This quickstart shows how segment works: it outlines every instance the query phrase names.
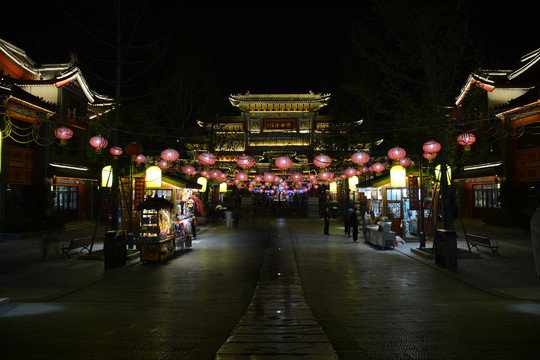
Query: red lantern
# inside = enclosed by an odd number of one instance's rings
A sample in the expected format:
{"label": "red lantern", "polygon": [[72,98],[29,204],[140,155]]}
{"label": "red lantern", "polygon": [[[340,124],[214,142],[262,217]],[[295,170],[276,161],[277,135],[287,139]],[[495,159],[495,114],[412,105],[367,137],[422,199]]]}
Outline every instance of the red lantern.
{"label": "red lantern", "polygon": [[333,174],[331,172],[325,171],[320,173],[319,172],[318,177],[322,180],[327,180],[333,177]]}
{"label": "red lantern", "polygon": [[457,138],[458,143],[461,145],[467,146],[471,145],[475,142],[476,138],[474,134],[470,133],[462,133],[464,134],[460,134]]}
{"label": "red lantern", "polygon": [[157,164],[158,167],[162,169],[167,169],[168,167],[168,162],[164,160],[160,160]]}
{"label": "red lantern", "polygon": [[271,182],[275,181],[276,175],[272,173],[265,173],[263,177],[266,182]]}
{"label": "red lantern", "polygon": [[303,175],[300,173],[295,173],[291,174],[291,180],[295,182],[301,181],[303,179]]}
{"label": "red lantern", "polygon": [[146,160],[144,155],[143,154],[139,154],[135,157],[134,161],[140,164],[141,163],[145,162],[145,160]]}
{"label": "red lantern", "polygon": [[95,135],[97,136],[92,137],[89,142],[96,150],[97,154],[101,152],[101,149],[106,148],[108,144],[108,142],[105,138],[100,135]]}
{"label": "red lantern", "polygon": [[209,173],[212,178],[219,180],[221,178],[222,174],[222,172],[218,169],[211,169]]}
{"label": "red lantern", "polygon": [[110,153],[116,158],[123,153],[123,151],[121,147],[117,146],[114,146],[109,149]]}
{"label": "red lantern", "polygon": [[216,162],[217,158],[216,156],[210,153],[202,153],[198,155],[197,158],[200,163],[204,165],[212,165]]}
{"label": "red lantern", "polygon": [[253,158],[254,157],[252,157],[248,155],[242,155],[244,156],[239,156],[237,159],[237,165],[242,168],[249,168],[253,166],[255,162]]}
{"label": "red lantern", "polygon": [[73,130],[68,127],[62,126],[64,127],[60,127],[55,130],[55,135],[59,140],[60,138],[60,145],[64,145],[66,144],[68,139],[70,139],[73,135]]}
{"label": "red lantern", "polygon": [[340,175],[340,179],[343,180],[347,179],[349,177],[347,175],[343,173],[343,174]]}
{"label": "red lantern", "polygon": [[388,151],[388,157],[394,160],[398,160],[406,156],[406,151],[403,149],[399,147],[394,147]]}
{"label": "red lantern", "polygon": [[430,160],[434,159],[437,155],[437,153],[433,152],[434,153],[429,153],[425,152],[423,155],[424,158]]}
{"label": "red lantern", "polygon": [[161,152],[161,158],[166,161],[169,162],[171,162],[176,160],[179,158],[179,154],[176,150],[171,148],[167,148]]}
{"label": "red lantern", "polygon": [[291,159],[287,156],[280,156],[282,157],[278,157],[275,161],[275,164],[278,168],[283,169],[287,169],[291,167],[293,163]]}
{"label": "red lantern", "polygon": [[264,178],[260,175],[256,175],[254,178],[254,181],[259,182],[261,182],[263,179]]}
{"label": "red lantern", "polygon": [[346,177],[351,177],[357,175],[357,170],[353,168],[348,168],[344,170],[344,175],[348,176]]}
{"label": "red lantern", "polygon": [[125,149],[126,153],[131,156],[136,156],[142,153],[143,151],[143,150],[142,146],[134,142],[133,142],[129,144],[125,147]]}
{"label": "red lantern", "polygon": [[194,167],[190,165],[185,165],[183,166],[182,167],[182,171],[187,175],[192,175],[196,174],[196,171]]}
{"label": "red lantern", "polygon": [[410,158],[404,157],[399,160],[399,164],[404,167],[408,166],[412,163],[411,162]]}
{"label": "red lantern", "polygon": [[370,158],[370,156],[365,152],[355,152],[351,157],[351,159],[354,163],[359,164],[364,164],[368,162]]}
{"label": "red lantern", "polygon": [[435,153],[441,150],[441,145],[437,142],[433,140],[430,141],[426,142],[423,146],[423,151],[426,153]]}
{"label": "red lantern", "polygon": [[242,172],[238,172],[237,174],[236,172],[235,178],[240,181],[244,181],[248,179],[248,175],[246,173]]}
{"label": "red lantern", "polygon": [[382,172],[385,168],[383,164],[378,162],[373,164],[372,163],[371,170],[375,172]]}
{"label": "red lantern", "polygon": [[314,158],[313,163],[315,166],[324,168],[329,166],[331,163],[332,162],[330,157],[326,155],[319,155]]}

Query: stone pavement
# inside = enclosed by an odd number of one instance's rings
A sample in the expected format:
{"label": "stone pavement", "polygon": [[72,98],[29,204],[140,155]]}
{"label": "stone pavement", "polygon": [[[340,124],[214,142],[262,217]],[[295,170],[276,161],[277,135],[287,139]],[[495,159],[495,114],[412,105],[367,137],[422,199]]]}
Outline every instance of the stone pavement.
{"label": "stone pavement", "polygon": [[[216,360],[239,359],[246,354],[255,353],[261,357],[266,353],[279,352],[306,355],[305,348],[309,343],[312,358],[328,359],[337,358],[330,343],[303,299],[303,293],[290,243],[278,226],[274,244],[269,244],[253,300],[229,338],[216,355]],[[106,270],[102,261],[80,261],[76,256],[60,258],[56,256],[55,245],[50,246],[47,255],[43,256],[40,237],[17,240],[0,240],[0,297],[3,303],[48,301],[89,286],[121,271],[129,271],[130,267],[139,262],[138,258],[132,259],[124,266]],[[504,298],[540,301],[540,281],[535,274],[530,239],[529,235],[508,229],[492,227],[469,221],[464,224],[467,231],[487,236],[500,245],[500,256],[490,256],[488,252],[482,252],[480,257],[475,259],[458,259],[457,270],[447,269],[435,264],[434,260],[419,255],[411,250],[418,247],[418,242],[408,242],[388,251],[412,258],[436,271],[443,273],[475,288]],[[60,236],[66,240],[91,234],[95,229],[92,223],[78,226],[73,225]],[[456,222],[455,227],[458,234],[458,247],[466,248],[461,224]],[[213,224],[201,226],[201,237],[212,236]],[[306,222],[313,221],[314,226],[320,227],[320,219],[305,219]],[[97,239],[94,249],[102,248],[102,239]],[[338,223],[333,222],[333,231],[342,231]],[[97,233],[102,235],[103,229],[99,228]]]}

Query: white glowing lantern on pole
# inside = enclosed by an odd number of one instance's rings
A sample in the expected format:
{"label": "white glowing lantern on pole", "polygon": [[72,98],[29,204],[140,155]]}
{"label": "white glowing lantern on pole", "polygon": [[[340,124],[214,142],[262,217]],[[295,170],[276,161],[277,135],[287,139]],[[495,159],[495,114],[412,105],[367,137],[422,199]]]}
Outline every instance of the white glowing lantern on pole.
{"label": "white glowing lantern on pole", "polygon": [[202,192],[205,192],[207,187],[207,181],[208,181],[204,176],[203,178],[202,176],[197,179],[197,183],[201,185],[203,187],[199,190]]}
{"label": "white glowing lantern on pole", "polygon": [[[441,166],[440,164],[435,167],[435,176],[437,181],[440,181],[441,179]],[[451,168],[448,166],[446,166],[446,172],[447,184],[450,184],[451,182]]]}
{"label": "white glowing lantern on pole", "polygon": [[228,187],[227,183],[223,182],[224,183],[220,183],[219,188],[219,192],[222,193],[227,192],[227,187]]}
{"label": "white glowing lantern on pole", "polygon": [[104,187],[108,187],[108,188],[112,187],[113,179],[113,171],[112,166],[109,165],[102,168],[101,176],[102,176],[101,186]]}
{"label": "white glowing lantern on pole", "polygon": [[161,179],[162,171],[159,167],[155,166],[150,166],[146,171],[145,184],[147,188],[160,188],[161,186]]}
{"label": "white glowing lantern on pole", "polygon": [[406,171],[404,167],[400,165],[395,165],[390,169],[391,187],[406,187]]}
{"label": "white glowing lantern on pole", "polygon": [[349,187],[349,189],[355,189],[357,184],[359,183],[359,180],[357,176],[351,176],[353,177],[349,177],[348,181]]}
{"label": "white glowing lantern on pole", "polygon": [[329,188],[330,192],[335,193],[337,192],[337,183],[335,182],[331,182],[329,186]]}

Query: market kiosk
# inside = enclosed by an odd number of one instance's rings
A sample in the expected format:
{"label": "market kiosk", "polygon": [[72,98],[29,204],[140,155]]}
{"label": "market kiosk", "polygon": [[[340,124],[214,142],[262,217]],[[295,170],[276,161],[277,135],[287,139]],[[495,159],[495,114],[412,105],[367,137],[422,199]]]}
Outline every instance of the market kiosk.
{"label": "market kiosk", "polygon": [[140,258],[142,262],[151,261],[162,261],[174,255],[175,249],[174,223],[175,219],[174,205],[166,199],[157,197],[152,197],[147,199],[136,207],[139,213],[140,227],[139,231],[138,244],[140,252]]}

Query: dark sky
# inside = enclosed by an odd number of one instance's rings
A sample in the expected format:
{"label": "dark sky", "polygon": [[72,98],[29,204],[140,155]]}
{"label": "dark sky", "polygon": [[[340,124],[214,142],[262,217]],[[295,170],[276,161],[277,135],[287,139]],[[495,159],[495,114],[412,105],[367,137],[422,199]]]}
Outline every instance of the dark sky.
{"label": "dark sky", "polygon": [[[225,93],[243,93],[249,90],[253,93],[324,91],[322,84],[337,67],[342,43],[350,25],[355,21],[362,10],[363,1],[359,0],[353,6],[340,7],[324,2],[324,7],[296,5],[292,2],[265,7],[253,5],[249,7],[229,4],[219,7],[203,2],[182,12],[200,29],[204,39],[214,44],[216,70],[222,81]],[[74,50],[79,54],[79,59],[86,64],[94,64],[101,55],[99,44],[94,42],[92,48],[88,48],[86,38],[72,20],[92,24],[98,28],[104,17],[91,9],[97,2],[90,2],[82,8],[79,2],[58,0],[34,4],[29,9],[12,5],[3,5],[4,18],[0,25],[0,36],[26,51],[33,60],[39,63],[65,62],[69,60],[69,53]],[[503,8],[492,6],[493,2],[471,1],[475,8],[475,24],[480,30],[489,46],[488,55],[503,67],[513,65],[526,53],[540,47],[540,42],[536,42],[537,30],[535,11],[515,1]],[[157,38],[167,33],[174,24],[178,9],[164,7],[163,3],[157,2],[146,9],[148,16],[147,20],[152,19],[148,33]],[[92,83],[93,76],[88,71],[85,75],[93,88],[99,91],[101,85]],[[71,21],[61,7],[74,16]],[[468,74],[463,74],[464,82]]]}

